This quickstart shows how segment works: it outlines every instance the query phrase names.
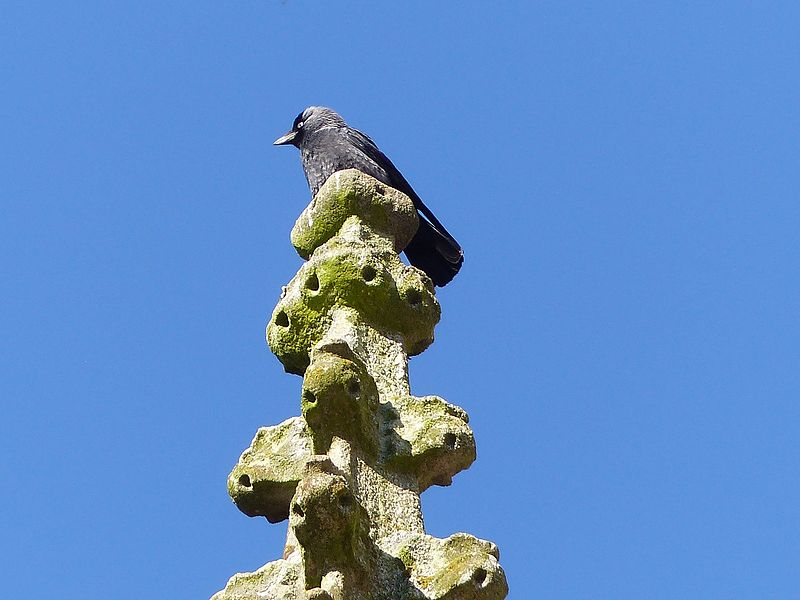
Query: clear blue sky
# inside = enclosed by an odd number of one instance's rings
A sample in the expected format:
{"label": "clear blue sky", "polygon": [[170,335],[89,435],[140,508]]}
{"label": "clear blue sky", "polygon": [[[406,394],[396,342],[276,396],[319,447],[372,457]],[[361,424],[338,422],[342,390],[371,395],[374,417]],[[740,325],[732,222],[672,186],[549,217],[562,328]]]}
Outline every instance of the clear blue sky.
{"label": "clear blue sky", "polygon": [[466,249],[463,273],[438,295],[444,310],[435,345],[410,363],[413,392],[440,395],[471,413],[479,460],[449,486],[423,494],[426,526],[437,537],[464,530],[498,543],[514,599],[787,599],[800,597],[800,251],[799,243],[800,11],[796,2],[443,3],[427,2],[4,2],[0,24],[0,277],[0,397],[2,401],[0,528],[0,570],[5,598],[203,599],[223,587],[228,577],[280,557],[286,526],[242,516],[227,498],[226,475],[257,429],[299,413],[299,377],[284,374],[262,335],[281,288],[301,265],[287,234],[309,196],[295,149],[270,146],[308,104],[328,104],[376,140]]}

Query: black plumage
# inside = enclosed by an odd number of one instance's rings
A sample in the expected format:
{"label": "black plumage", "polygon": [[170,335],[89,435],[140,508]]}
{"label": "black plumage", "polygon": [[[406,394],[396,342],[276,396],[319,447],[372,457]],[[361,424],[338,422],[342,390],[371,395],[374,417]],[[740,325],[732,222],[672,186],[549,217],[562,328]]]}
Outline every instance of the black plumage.
{"label": "black plumage", "polygon": [[369,175],[388,185],[401,191],[411,198],[419,214],[419,229],[404,251],[410,263],[424,271],[437,286],[445,286],[457,274],[463,262],[463,252],[460,246],[422,201],[400,172],[368,136],[348,126],[339,114],[328,108],[312,106],[300,113],[295,120],[291,131],[273,143],[277,145],[292,144],[300,149],[303,168],[313,197],[325,182],[336,171],[353,168]]}

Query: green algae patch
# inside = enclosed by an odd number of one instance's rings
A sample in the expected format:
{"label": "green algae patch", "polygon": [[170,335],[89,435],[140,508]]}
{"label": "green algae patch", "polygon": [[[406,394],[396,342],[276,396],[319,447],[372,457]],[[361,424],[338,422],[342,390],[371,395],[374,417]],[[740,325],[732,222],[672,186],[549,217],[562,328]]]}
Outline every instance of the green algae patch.
{"label": "green algae patch", "polygon": [[391,551],[402,560],[406,567],[412,584],[430,600],[502,600],[507,594],[508,588],[504,573],[499,565],[497,548],[493,543],[459,532],[445,539],[441,539],[426,535],[417,535],[398,536]]}
{"label": "green algae patch", "polygon": [[391,447],[385,452],[387,463],[393,468],[413,474],[416,478],[421,492],[433,485],[445,486],[450,484],[454,475],[470,466],[476,458],[476,448],[473,434],[468,424],[468,417],[466,412],[436,396],[419,397],[392,399],[393,410],[402,417],[393,422],[395,436],[390,437]]}
{"label": "green algae patch", "polygon": [[299,564],[281,559],[268,563],[256,571],[248,573],[239,573],[230,578],[224,589],[214,595],[210,600],[306,600],[306,596],[300,584],[302,580],[302,572]]}
{"label": "green algae patch", "polygon": [[370,558],[372,545],[369,535],[369,515],[356,499],[347,481],[326,457],[321,457],[307,464],[306,473],[301,482],[292,501],[290,515],[290,525],[301,547],[305,573],[306,590],[319,587],[325,574],[333,570],[362,572],[371,566]]}
{"label": "green algae patch", "polygon": [[[402,338],[404,347],[410,355],[419,354],[433,342],[434,328],[440,317],[440,309],[429,278],[417,269],[404,265],[394,253],[383,248],[378,241],[371,248],[358,240],[347,241],[337,238],[319,248],[288,285],[284,296],[277,305],[267,328],[267,339],[272,350],[290,373],[303,374],[310,361],[309,351],[320,341],[330,324],[332,310],[343,307],[354,309],[364,321],[393,337]],[[371,232],[353,222],[352,233],[370,238]]]}
{"label": "green algae patch", "polygon": [[291,242],[301,256],[308,259],[314,250],[335,236],[349,217],[355,215],[381,235],[390,238],[396,252],[400,252],[412,238],[418,226],[418,216],[412,201],[404,194],[355,169],[335,172],[320,189],[310,204],[299,217],[291,233]]}
{"label": "green algae patch", "polygon": [[315,353],[314,359],[305,373],[301,398],[301,408],[314,440],[315,454],[326,454],[334,436],[350,441],[368,457],[373,458],[377,455],[378,441],[378,424],[377,420],[378,392],[374,382],[363,365],[356,361],[327,352]]}
{"label": "green algae patch", "polygon": [[456,474],[471,465],[476,456],[475,442],[466,411],[436,396],[412,397],[408,377],[408,357],[423,352],[432,342],[441,311],[430,278],[421,270],[404,264],[397,255],[415,235],[419,220],[410,198],[357,171],[342,171],[332,175],[297,221],[291,239],[299,254],[308,260],[284,289],[265,330],[269,346],[288,372],[303,376],[299,415],[274,426],[260,428],[228,477],[228,492],[239,509],[249,516],[264,516],[270,521],[290,520],[282,557],[254,572],[235,575],[212,600],[503,600],[508,590],[496,545],[460,532],[442,540],[425,534],[419,494],[432,485],[449,485]]}
{"label": "green algae patch", "polygon": [[306,463],[313,453],[311,433],[302,417],[293,417],[276,426],[259,428],[249,448],[245,450],[228,477],[228,492],[237,507],[248,516],[263,516],[273,523],[287,519],[289,504],[304,471]]}

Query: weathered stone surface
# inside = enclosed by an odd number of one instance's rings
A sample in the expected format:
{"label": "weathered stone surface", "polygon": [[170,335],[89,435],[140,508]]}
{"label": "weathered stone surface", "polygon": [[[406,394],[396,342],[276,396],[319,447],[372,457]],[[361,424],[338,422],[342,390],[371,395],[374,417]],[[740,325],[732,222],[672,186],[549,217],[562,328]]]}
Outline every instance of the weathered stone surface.
{"label": "weathered stone surface", "polygon": [[308,259],[314,250],[339,233],[342,226],[349,217],[355,216],[375,231],[392,241],[392,246],[396,253],[402,251],[414,235],[418,226],[418,217],[412,201],[404,194],[357,170],[351,169],[337,172],[324,184],[310,204],[299,217],[291,233],[292,244],[303,258]]}
{"label": "weathered stone surface", "polygon": [[287,519],[289,503],[301,478],[308,460],[313,454],[311,433],[302,417],[293,417],[278,425],[259,429],[249,448],[244,451],[228,478],[228,487],[229,493],[239,509],[249,516],[264,516],[272,523]]}
{"label": "weathered stone surface", "polygon": [[500,600],[506,596],[508,589],[505,575],[498,563],[499,552],[495,544],[464,533],[457,533],[445,539],[441,539],[422,534],[398,534],[384,541],[383,548],[400,559],[407,568],[411,583],[429,600]]}
{"label": "weathered stone surface", "polygon": [[369,516],[364,508],[358,503],[345,478],[326,456],[316,458],[308,463],[306,473],[298,487],[292,502],[290,514],[290,525],[301,548],[306,590],[320,587],[324,575],[332,571],[336,571],[360,578],[368,572],[371,565],[371,541],[369,537]]}
{"label": "weathered stone surface", "polygon": [[[375,478],[390,477],[395,483],[389,486],[422,491],[431,485],[449,485],[456,473],[468,467],[475,460],[475,444],[466,413],[438,397],[395,397],[377,410],[378,396],[374,381],[348,348],[329,346],[326,352],[317,353],[305,375],[301,405],[307,421],[297,416],[277,426],[261,428],[229,476],[229,491],[239,509],[250,516],[265,516],[273,523],[287,518],[289,502],[311,455],[329,452],[334,438],[347,440],[363,451],[366,461],[362,470],[397,471],[397,475],[375,475],[369,487],[377,490]],[[343,463],[345,467],[352,458],[350,449]],[[399,479],[399,473],[408,473],[407,480]],[[346,359],[330,351],[336,351],[352,358]],[[396,492],[386,491],[390,498]]]}
{"label": "weathered stone surface", "polygon": [[268,563],[253,573],[239,573],[230,578],[225,588],[213,596],[210,600],[306,600],[306,596],[302,582],[302,569],[299,560],[293,562],[281,559]]}
{"label": "weathered stone surface", "polygon": [[436,396],[419,397],[396,397],[391,403],[391,417],[386,418],[393,434],[388,437],[390,447],[384,451],[388,463],[396,468],[413,473],[417,480],[420,493],[432,485],[449,486],[455,474],[469,467],[476,458],[476,449],[472,431],[468,424],[468,416],[464,410],[448,403]]}
{"label": "weathered stone surface", "polygon": [[400,340],[409,355],[419,354],[432,343],[434,327],[440,317],[440,307],[434,296],[433,285],[423,272],[403,264],[397,255],[358,222],[347,223],[342,233],[319,248],[288,285],[273,314],[267,329],[267,339],[272,350],[290,373],[303,374],[310,361],[310,350],[323,336],[332,321],[332,312],[339,307],[351,308],[374,327]]}
{"label": "weathered stone surface", "polygon": [[410,389],[408,381],[408,356],[403,347],[402,340],[395,336],[388,336],[368,323],[353,309],[342,307],[333,311],[331,315],[331,323],[321,339],[312,350],[312,355],[317,352],[331,352],[346,356],[352,352],[365,366],[375,382],[380,398],[410,395]]}
{"label": "weathered stone surface", "polygon": [[334,435],[350,441],[369,457],[377,456],[379,427],[377,420],[378,394],[375,384],[362,363],[351,353],[350,357],[343,357],[330,352],[314,353],[314,358],[304,376],[301,404],[303,415],[311,430],[316,454],[328,453]]}
{"label": "weathered stone surface", "polygon": [[401,262],[397,254],[414,234],[418,221],[413,205],[407,197],[356,171],[335,173],[299,218],[291,235],[298,252],[309,259],[286,287],[267,328],[268,343],[287,371],[302,375],[301,416],[260,430],[229,476],[229,493],[239,508],[250,516],[264,515],[271,521],[290,518],[283,557],[252,573],[237,575],[212,600],[298,599],[333,600],[502,600],[508,592],[496,545],[459,532],[443,540],[425,534],[419,494],[432,485],[449,485],[454,475],[476,460],[475,442],[466,411],[436,396],[413,397],[408,381],[408,356],[422,352],[431,342],[440,311],[430,279],[422,272]]}

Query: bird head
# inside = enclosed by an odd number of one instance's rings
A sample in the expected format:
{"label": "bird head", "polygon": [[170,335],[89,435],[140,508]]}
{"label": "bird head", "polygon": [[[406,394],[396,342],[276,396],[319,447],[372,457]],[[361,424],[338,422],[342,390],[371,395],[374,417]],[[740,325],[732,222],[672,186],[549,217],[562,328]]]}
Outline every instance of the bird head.
{"label": "bird head", "polygon": [[340,115],[334,111],[328,108],[316,106],[311,106],[300,113],[295,119],[291,131],[274,141],[274,145],[285,145],[290,144],[299,148],[306,135],[327,128],[344,127],[346,124]]}

